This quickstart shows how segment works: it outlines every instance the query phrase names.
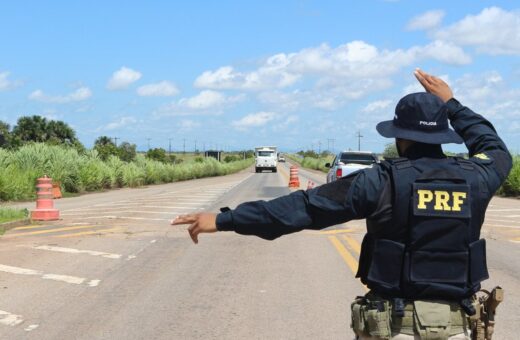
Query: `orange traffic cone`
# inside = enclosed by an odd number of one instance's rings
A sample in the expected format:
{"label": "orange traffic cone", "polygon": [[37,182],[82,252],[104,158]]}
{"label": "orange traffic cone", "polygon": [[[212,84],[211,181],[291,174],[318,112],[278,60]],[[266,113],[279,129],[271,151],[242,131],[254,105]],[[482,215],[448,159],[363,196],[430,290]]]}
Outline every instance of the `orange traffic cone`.
{"label": "orange traffic cone", "polygon": [[61,186],[60,182],[53,182],[52,187],[53,198],[55,199],[59,199],[62,198],[61,187]]}
{"label": "orange traffic cone", "polygon": [[44,221],[59,220],[59,210],[55,209],[53,203],[52,183],[52,179],[46,176],[42,178],[37,179],[37,192],[36,209],[31,212],[31,219],[40,221]]}
{"label": "orange traffic cone", "polygon": [[289,187],[294,188],[299,188],[300,186],[300,184],[298,176],[298,168],[295,166],[291,166],[290,168],[290,172]]}

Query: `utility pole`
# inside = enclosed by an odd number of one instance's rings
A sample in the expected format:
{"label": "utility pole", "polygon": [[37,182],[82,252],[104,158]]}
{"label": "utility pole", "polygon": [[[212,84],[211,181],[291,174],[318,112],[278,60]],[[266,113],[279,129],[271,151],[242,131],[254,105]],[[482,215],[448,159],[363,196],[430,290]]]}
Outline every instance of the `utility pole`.
{"label": "utility pole", "polygon": [[170,156],[172,151],[171,150],[171,146],[172,138],[167,139],[169,140],[169,154]]}
{"label": "utility pole", "polygon": [[114,143],[117,148],[117,140],[121,138],[115,137],[114,138]]}
{"label": "utility pole", "polygon": [[357,134],[358,140],[358,151],[360,151],[360,141],[362,137],[365,137],[361,135],[359,129]]}
{"label": "utility pole", "polygon": [[195,140],[195,147],[194,152],[197,152],[197,140]]}
{"label": "utility pole", "polygon": [[185,146],[186,140],[187,139],[183,138],[183,154],[185,154]]}
{"label": "utility pole", "polygon": [[150,150],[150,142],[151,138],[146,138],[148,143],[148,150]]}
{"label": "utility pole", "polygon": [[319,141],[318,144],[318,155],[321,155],[321,141]]}

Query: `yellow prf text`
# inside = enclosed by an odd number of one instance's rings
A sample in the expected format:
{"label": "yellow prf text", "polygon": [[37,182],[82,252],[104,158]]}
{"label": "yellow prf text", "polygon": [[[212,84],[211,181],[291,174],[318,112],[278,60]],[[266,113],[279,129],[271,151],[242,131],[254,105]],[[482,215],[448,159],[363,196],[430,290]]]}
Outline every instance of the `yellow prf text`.
{"label": "yellow prf text", "polygon": [[458,191],[451,192],[445,191],[417,190],[418,196],[418,200],[417,209],[427,210],[433,203],[433,209],[439,211],[461,211],[461,206],[464,202],[467,196],[466,192],[456,192]]}

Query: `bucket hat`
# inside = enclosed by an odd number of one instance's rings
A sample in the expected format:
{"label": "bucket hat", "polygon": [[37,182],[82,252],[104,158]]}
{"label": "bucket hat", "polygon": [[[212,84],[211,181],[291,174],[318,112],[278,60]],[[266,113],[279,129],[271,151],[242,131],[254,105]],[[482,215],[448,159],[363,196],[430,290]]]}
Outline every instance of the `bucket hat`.
{"label": "bucket hat", "polygon": [[393,120],[385,121],[380,122],[376,127],[377,131],[383,136],[389,138],[400,138],[430,144],[464,143],[462,139],[454,130],[449,128],[447,107],[443,101],[438,97],[432,94],[424,92],[408,94],[397,103]]}

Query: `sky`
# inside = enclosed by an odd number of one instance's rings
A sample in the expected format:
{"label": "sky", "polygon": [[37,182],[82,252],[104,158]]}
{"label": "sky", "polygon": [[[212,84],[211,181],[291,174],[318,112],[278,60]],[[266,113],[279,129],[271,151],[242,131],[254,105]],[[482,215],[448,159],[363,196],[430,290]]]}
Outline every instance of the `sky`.
{"label": "sky", "polygon": [[[516,1],[422,1],[400,0],[334,1],[92,1],[4,1],[0,6],[0,120],[14,125],[20,116],[37,115],[64,121],[73,127],[82,143],[91,148],[96,138],[103,135],[137,144],[139,150],[157,147],[176,150],[213,149],[240,150],[262,145],[275,145],[286,152],[306,149],[339,151],[358,148],[358,132],[362,150],[381,152],[388,140],[378,135],[374,127],[379,121],[392,119],[396,103],[404,95],[421,90],[412,73],[417,67],[443,78],[453,89],[456,99],[491,121],[512,152],[520,153],[520,4]],[[444,149],[457,152],[464,151],[464,147],[451,144]]]}

